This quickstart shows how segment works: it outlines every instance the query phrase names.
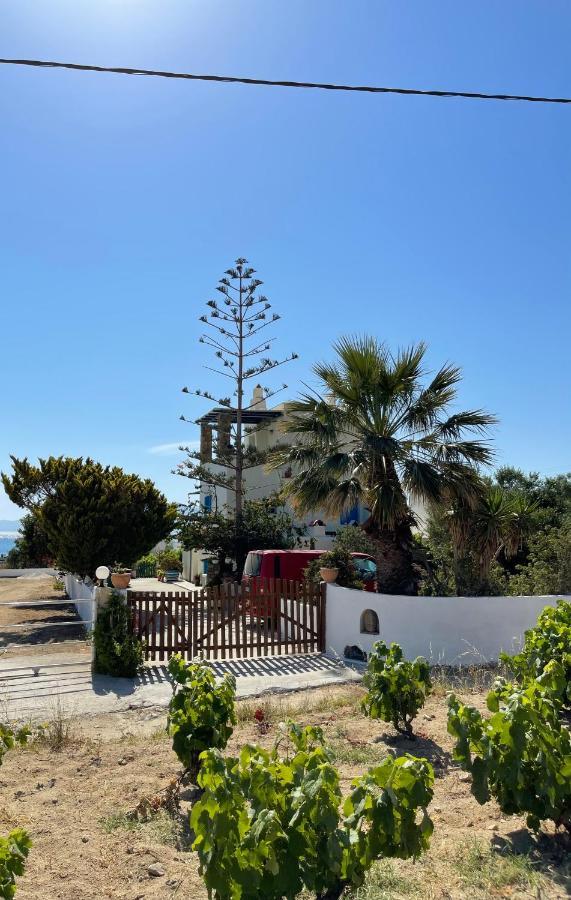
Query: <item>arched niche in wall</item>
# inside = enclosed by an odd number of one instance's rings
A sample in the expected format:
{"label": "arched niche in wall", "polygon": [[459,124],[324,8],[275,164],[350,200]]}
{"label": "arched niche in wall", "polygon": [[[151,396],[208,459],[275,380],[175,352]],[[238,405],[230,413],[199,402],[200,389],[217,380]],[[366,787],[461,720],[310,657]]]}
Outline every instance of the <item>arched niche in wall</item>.
{"label": "arched niche in wall", "polygon": [[360,619],[360,633],[365,634],[379,634],[379,618],[377,613],[371,609],[365,609],[362,613]]}

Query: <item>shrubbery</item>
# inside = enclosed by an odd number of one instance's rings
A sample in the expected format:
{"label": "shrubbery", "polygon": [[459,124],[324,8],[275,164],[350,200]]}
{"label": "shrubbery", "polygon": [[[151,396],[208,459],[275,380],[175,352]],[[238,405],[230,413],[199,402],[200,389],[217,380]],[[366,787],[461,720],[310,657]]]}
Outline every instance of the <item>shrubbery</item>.
{"label": "shrubbery", "polygon": [[571,603],[560,598],[555,607],[548,606],[540,613],[536,626],[525,633],[524,645],[520,653],[514,656],[502,654],[501,659],[512,671],[517,680],[524,684],[527,680],[536,678],[542,674],[548,663],[555,660],[562,664],[564,676],[558,687],[553,687],[557,692],[553,697],[565,705],[571,705]]}
{"label": "shrubbery", "polygon": [[320,557],[313,559],[309,565],[304,571],[304,576],[306,580],[318,584],[321,580],[320,569],[325,567],[338,569],[338,574],[336,582],[339,586],[344,587],[358,589],[362,589],[363,585],[353,559],[349,551],[341,548],[336,548],[324,552]]}
{"label": "shrubbery", "polygon": [[236,720],[234,707],[235,697],[235,677],[226,673],[218,686],[212,668],[205,662],[186,664],[179,654],[169,660],[169,672],[175,684],[175,689],[169,705],[168,730],[173,739],[173,749],[192,780],[196,781],[200,766],[199,757],[202,752],[213,748],[224,749],[233,731]]}
{"label": "shrubbery", "polygon": [[549,819],[571,830],[571,741],[568,731],[560,722],[558,703],[552,698],[562,691],[565,677],[560,663],[552,660],[545,668],[542,675],[523,687],[498,679],[494,688],[488,695],[487,706],[493,716],[486,718],[475,708],[464,705],[453,695],[449,698],[448,731],[457,740],[453,755],[472,776],[472,792],[480,804],[494,797],[505,814],[526,814],[528,827],[537,830],[542,820]]}
{"label": "shrubbery", "polygon": [[350,794],[343,804],[337,773],[319,727],[302,728],[290,723],[282,727],[282,741],[286,742],[286,756],[278,755],[280,742],[269,752],[259,747],[245,745],[239,757],[224,759],[217,749],[203,753],[199,782],[205,792],[192,810],[190,824],[197,837],[193,846],[199,854],[201,869],[209,894],[218,900],[277,900],[284,897],[293,900],[304,888],[321,898],[339,898],[347,885],[360,885],[375,859],[393,857],[417,857],[427,849],[433,828],[426,809],[432,798],[434,774],[428,761],[407,755],[396,759],[388,758],[352,783]]}
{"label": "shrubbery", "polygon": [[39,460],[37,467],[12,455],[12,475],[2,474],[2,483],[9,498],[17,505],[26,509],[33,517],[37,530],[45,539],[49,554],[62,570],[93,578],[98,565],[120,559],[130,566],[139,556],[171,533],[175,524],[177,510],[154,485],[150,480],[126,473],[118,467],[103,466],[89,458],[51,457]]}
{"label": "shrubbery", "polygon": [[98,673],[119,677],[135,677],[143,664],[143,647],[141,642],[132,632],[130,612],[124,601],[123,596],[118,592],[112,591],[107,605],[99,610],[93,634],[95,649],[95,668]]}
{"label": "shrubbery", "polygon": [[393,642],[389,649],[384,642],[378,641],[374,645],[369,657],[366,671],[363,681],[367,693],[361,704],[363,712],[371,718],[391,722],[398,731],[409,737],[413,737],[411,723],[423,705],[432,688],[428,661],[420,657],[412,661],[405,660],[400,646]]}
{"label": "shrubbery", "polygon": [[173,571],[182,572],[182,550],[174,548],[170,545],[167,545],[164,549],[156,553],[156,562],[157,568],[164,572]]}

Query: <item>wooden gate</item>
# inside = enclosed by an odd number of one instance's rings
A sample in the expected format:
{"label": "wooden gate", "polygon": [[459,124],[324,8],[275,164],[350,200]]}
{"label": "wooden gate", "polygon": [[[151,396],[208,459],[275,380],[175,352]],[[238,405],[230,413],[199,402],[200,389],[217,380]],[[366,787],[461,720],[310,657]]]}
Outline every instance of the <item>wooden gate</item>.
{"label": "wooden gate", "polygon": [[174,653],[180,653],[188,660],[200,654],[209,659],[227,659],[274,655],[322,652],[325,647],[325,593],[320,586],[277,579],[258,579],[255,588],[243,589],[240,585],[230,584],[188,592],[162,593],[129,591],[128,604],[132,613],[133,632],[144,642],[146,660],[164,661]]}

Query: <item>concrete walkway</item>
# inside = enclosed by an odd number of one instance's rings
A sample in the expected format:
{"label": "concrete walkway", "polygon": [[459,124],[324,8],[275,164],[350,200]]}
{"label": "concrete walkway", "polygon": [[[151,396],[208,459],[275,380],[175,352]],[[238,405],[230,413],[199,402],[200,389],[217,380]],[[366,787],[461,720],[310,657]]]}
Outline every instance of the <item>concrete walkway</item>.
{"label": "concrete walkway", "polygon": [[181,579],[176,582],[164,582],[160,581],[156,578],[132,578],[128,587],[130,591],[154,592],[162,594],[167,594],[196,591],[201,590],[191,582]]}
{"label": "concrete walkway", "polygon": [[[0,660],[0,708],[3,719],[34,721],[48,720],[61,712],[72,715],[92,715],[167,705],[172,693],[166,664],[147,664],[138,679],[122,679],[92,674],[89,658],[84,654],[48,656],[39,655]],[[213,667],[219,676],[228,671],[236,675],[238,699],[267,693],[294,691],[361,680],[358,672],[320,654],[307,654],[212,662]]]}

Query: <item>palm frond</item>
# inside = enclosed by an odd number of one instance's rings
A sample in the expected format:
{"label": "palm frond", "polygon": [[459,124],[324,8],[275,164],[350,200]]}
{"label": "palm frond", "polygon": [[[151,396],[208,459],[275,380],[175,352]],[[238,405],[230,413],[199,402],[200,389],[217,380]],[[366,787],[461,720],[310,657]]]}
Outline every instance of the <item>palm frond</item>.
{"label": "palm frond", "polygon": [[402,483],[408,493],[415,499],[430,503],[438,503],[442,498],[443,482],[441,470],[430,463],[411,458],[402,462]]}
{"label": "palm frond", "polygon": [[434,430],[435,435],[446,439],[451,438],[458,438],[466,430],[477,431],[484,434],[488,428],[496,424],[498,420],[495,416],[491,415],[480,409],[465,411],[451,415],[447,419],[437,423]]}

